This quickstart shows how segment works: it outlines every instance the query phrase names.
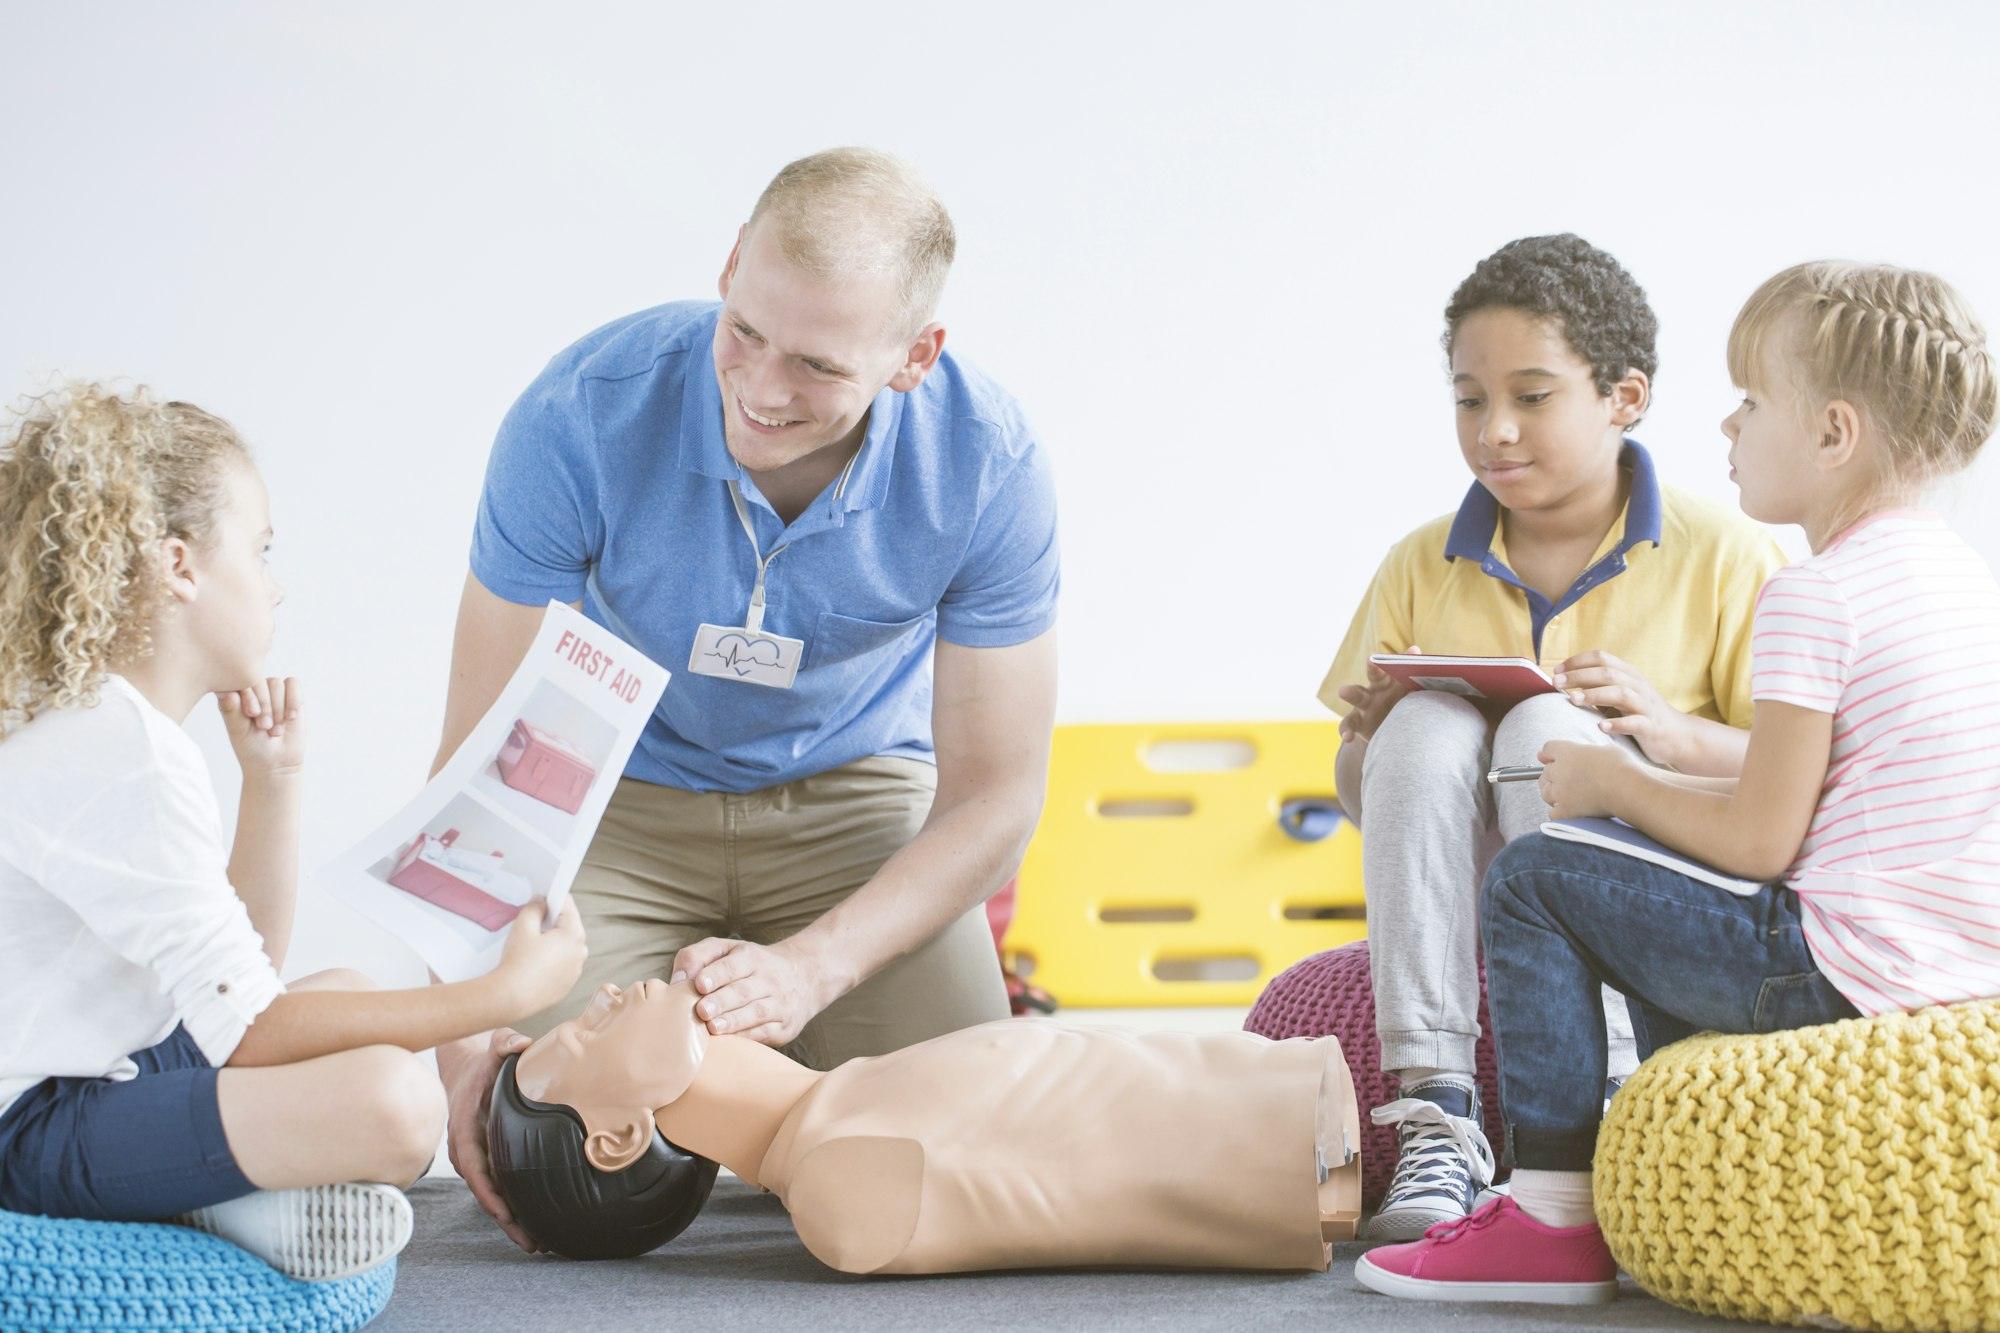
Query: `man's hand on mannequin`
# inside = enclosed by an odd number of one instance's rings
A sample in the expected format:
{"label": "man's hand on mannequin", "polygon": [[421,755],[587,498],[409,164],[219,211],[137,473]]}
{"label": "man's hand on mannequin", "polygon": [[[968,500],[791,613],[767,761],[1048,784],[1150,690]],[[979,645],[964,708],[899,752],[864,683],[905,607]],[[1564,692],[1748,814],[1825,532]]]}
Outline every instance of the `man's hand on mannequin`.
{"label": "man's hand on mannequin", "polygon": [[695,1008],[698,1016],[708,1021],[711,1033],[744,1035],[774,1047],[794,1041],[808,1021],[851,985],[829,986],[825,969],[792,940],[769,946],[742,940],[710,937],[682,949],[674,961],[672,981],[691,976],[697,991],[704,997]]}
{"label": "man's hand on mannequin", "polygon": [[796,935],[769,947],[731,939],[707,938],[680,951],[672,970],[686,973],[717,1012],[707,1016],[711,1032],[743,1032],[774,1046],[792,1040],[815,1015],[885,965],[925,944],[960,916],[991,896],[1017,867],[1041,812],[1054,716],[1056,668],[1055,633],[1050,631],[1027,643],[1001,648],[971,648],[939,640],[935,655],[932,725],[938,780],[935,800],[924,826],[866,885]]}

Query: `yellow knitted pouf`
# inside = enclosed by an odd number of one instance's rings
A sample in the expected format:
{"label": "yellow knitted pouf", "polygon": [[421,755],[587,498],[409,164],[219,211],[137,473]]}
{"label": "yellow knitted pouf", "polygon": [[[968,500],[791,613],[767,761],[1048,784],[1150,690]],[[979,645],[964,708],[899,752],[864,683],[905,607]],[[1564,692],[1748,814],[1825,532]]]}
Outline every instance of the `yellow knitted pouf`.
{"label": "yellow knitted pouf", "polygon": [[1613,1255],[1641,1286],[1666,1301],[1703,1312],[1757,1320],[1889,1330],[2000,1330],[2000,1002],[1989,1001],[1758,1036],[1701,1036],[1669,1046],[1647,1061],[1616,1096],[1602,1128],[1594,1162],[1595,1207]]}

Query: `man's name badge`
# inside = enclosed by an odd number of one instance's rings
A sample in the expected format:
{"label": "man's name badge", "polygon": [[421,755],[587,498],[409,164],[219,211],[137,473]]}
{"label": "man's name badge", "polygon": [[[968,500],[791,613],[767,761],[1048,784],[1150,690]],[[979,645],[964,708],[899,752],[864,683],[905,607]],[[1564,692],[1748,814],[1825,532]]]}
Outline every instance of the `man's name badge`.
{"label": "man's name badge", "polygon": [[700,675],[780,689],[792,689],[805,647],[804,640],[738,627],[728,627],[704,623],[699,626],[689,663],[688,671]]}

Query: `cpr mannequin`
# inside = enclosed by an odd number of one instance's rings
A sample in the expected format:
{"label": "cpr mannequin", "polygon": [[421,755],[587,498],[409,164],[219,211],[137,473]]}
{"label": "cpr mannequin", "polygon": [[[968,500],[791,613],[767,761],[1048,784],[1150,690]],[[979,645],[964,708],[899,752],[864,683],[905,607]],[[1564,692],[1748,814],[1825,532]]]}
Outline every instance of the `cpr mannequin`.
{"label": "cpr mannequin", "polygon": [[[1331,1240],[1353,1237],[1360,1212],[1359,1128],[1350,1075],[1334,1038],[1273,1042],[1247,1033],[1131,1033],[1022,1018],[990,1023],[820,1073],[743,1036],[712,1037],[693,1015],[694,989],[651,979],[625,991],[607,985],[578,1018],[556,1027],[501,1070],[488,1139],[498,1145],[524,1107],[576,1121],[570,1159],[521,1164],[543,1174],[574,1172],[600,1183],[670,1145],[717,1162],[782,1199],[806,1248],[829,1267],[852,1273],[938,1273],[1004,1268],[1135,1265],[1203,1268],[1326,1269]],[[525,1209],[497,1154],[495,1179],[518,1221],[544,1245],[563,1253],[591,1251],[558,1232],[592,1225],[592,1213]]]}

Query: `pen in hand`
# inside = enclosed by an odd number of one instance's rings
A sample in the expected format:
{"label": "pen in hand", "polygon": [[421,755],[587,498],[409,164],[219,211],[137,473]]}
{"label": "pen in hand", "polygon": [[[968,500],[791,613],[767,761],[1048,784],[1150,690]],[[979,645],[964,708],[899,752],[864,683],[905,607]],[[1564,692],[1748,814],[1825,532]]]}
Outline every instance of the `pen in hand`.
{"label": "pen in hand", "polygon": [[1496,784],[1508,782],[1537,780],[1542,776],[1544,769],[1539,765],[1514,765],[1497,767],[1488,772],[1487,779],[1489,783]]}

